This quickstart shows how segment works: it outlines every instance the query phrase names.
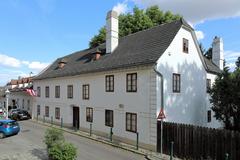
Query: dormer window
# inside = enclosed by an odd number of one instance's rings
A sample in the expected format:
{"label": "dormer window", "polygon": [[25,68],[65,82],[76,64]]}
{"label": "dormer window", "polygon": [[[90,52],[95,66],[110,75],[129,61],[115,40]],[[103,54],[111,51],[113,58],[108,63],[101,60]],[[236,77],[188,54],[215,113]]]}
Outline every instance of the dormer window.
{"label": "dormer window", "polygon": [[187,39],[183,38],[183,51],[184,53],[188,53],[189,51],[189,43]]}
{"label": "dormer window", "polygon": [[101,56],[102,51],[101,53],[100,49],[97,48],[95,52],[93,54],[93,59],[94,61],[98,60]]}
{"label": "dormer window", "polygon": [[58,64],[58,68],[61,69],[66,65],[67,61],[64,57],[63,60],[62,58]]}

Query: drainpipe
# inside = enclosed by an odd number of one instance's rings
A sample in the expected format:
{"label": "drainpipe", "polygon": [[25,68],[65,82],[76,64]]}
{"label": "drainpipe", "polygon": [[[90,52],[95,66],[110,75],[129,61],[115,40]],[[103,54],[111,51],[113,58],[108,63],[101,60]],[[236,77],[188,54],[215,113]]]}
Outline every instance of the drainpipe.
{"label": "drainpipe", "polygon": [[[163,111],[164,107],[164,91],[163,93],[164,82],[163,75],[158,71],[157,70],[157,65],[156,63],[154,67],[154,71],[161,79],[161,108]],[[160,148],[161,158],[162,156],[163,144],[162,140],[163,142],[163,117],[161,120],[161,136],[160,134],[161,141]]]}

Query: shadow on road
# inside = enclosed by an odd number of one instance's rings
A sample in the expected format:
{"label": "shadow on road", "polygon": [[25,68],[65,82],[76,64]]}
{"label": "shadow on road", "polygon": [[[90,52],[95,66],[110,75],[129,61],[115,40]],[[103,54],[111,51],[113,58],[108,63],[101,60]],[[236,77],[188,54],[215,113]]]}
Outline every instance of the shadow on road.
{"label": "shadow on road", "polygon": [[40,159],[41,160],[48,160],[47,152],[46,149],[33,149],[32,151],[31,149],[31,154],[36,157]]}

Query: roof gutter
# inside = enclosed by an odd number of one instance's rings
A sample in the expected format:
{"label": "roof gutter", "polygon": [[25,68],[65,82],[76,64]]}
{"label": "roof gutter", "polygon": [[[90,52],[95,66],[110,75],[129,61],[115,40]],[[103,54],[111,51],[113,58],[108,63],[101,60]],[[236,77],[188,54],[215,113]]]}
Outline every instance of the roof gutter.
{"label": "roof gutter", "polygon": [[161,78],[161,109],[164,109],[164,94],[163,90],[164,88],[163,89],[164,85],[163,86],[164,82],[163,75],[158,71],[157,70],[157,66],[155,63],[154,69],[155,73]]}

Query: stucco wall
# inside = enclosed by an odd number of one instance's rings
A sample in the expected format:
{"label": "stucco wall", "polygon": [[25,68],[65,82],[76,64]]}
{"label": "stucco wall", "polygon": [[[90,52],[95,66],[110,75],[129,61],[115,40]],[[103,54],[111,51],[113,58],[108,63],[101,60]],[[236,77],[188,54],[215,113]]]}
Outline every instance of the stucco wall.
{"label": "stucco wall", "polygon": [[[156,77],[151,66],[131,69],[111,71],[112,72],[104,72],[93,74],[88,74],[72,77],[59,78],[37,81],[34,82],[34,90],[39,86],[41,87],[41,97],[36,97],[36,101],[34,103],[34,114],[36,117],[37,105],[41,106],[41,118],[45,113],[45,106],[49,106],[50,110],[50,116],[48,120],[53,116],[54,121],[59,122],[61,121],[55,119],[55,107],[60,107],[61,109],[60,113],[63,118],[65,123],[72,125],[72,114],[73,116],[72,106],[78,106],[80,109],[80,128],[89,128],[90,123],[86,121],[86,107],[93,107],[93,130],[102,132],[109,133],[110,129],[109,127],[105,126],[105,109],[114,110],[114,124],[113,131],[114,135],[131,140],[136,140],[136,134],[131,132],[126,131],[126,112],[130,112],[137,113],[137,128],[139,135],[140,142],[146,144],[156,145],[156,116],[155,118],[156,110],[156,89]],[[137,72],[137,93],[126,92],[126,74]],[[114,74],[114,92],[105,92],[105,75],[110,75]],[[90,100],[82,100],[82,84],[90,84]],[[67,99],[67,85],[73,85],[73,99]],[[55,98],[55,85],[61,85],[61,93],[60,98]],[[45,98],[45,86],[50,86],[50,98]],[[118,106],[123,103],[123,108]],[[150,97],[154,97],[152,101]],[[155,121],[154,125],[151,124]]]}
{"label": "stucco wall", "polygon": [[[166,117],[166,121],[204,126],[206,126],[206,109],[205,105],[206,89],[206,72],[199,55],[191,33],[187,29],[181,28],[168,48],[158,61],[157,65],[157,69],[163,74],[164,80],[164,105]],[[181,74],[181,89],[180,93],[173,93],[172,84],[172,74],[174,73]],[[189,39],[189,53],[183,53],[183,38]],[[160,88],[157,92],[158,97],[157,102],[157,114],[159,113],[160,109]],[[160,87],[160,78],[158,78],[157,85],[159,89]]]}

